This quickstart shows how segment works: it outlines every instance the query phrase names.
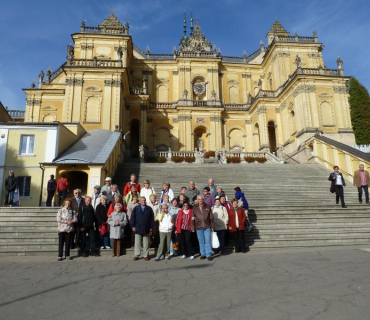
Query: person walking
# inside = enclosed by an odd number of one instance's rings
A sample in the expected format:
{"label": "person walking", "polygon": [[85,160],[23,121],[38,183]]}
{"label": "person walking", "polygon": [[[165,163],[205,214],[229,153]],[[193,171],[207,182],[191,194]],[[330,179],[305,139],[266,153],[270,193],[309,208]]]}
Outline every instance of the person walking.
{"label": "person walking", "polygon": [[333,167],[334,171],[329,176],[328,180],[331,181],[331,187],[330,189],[332,193],[336,192],[336,204],[339,204],[339,200],[340,198],[342,208],[347,208],[347,207],[344,200],[344,188],[346,185],[343,175],[339,171],[339,166],[335,166]]}
{"label": "person walking", "polygon": [[144,184],[144,186],[141,190],[140,192],[140,196],[144,196],[146,198],[146,202],[149,203],[150,201],[150,196],[153,194],[155,194],[155,192],[154,188],[150,186],[150,182],[149,180],[145,180],[143,184]]}
{"label": "person walking", "polygon": [[168,195],[169,199],[169,203],[174,197],[174,193],[170,186],[170,183],[168,182],[164,182],[163,184],[163,188],[161,192],[160,203],[161,205],[163,202],[163,197],[166,195]]}
{"label": "person walking", "polygon": [[56,191],[58,195],[58,206],[61,206],[64,201],[66,198],[68,185],[68,181],[65,174],[61,174],[61,176],[57,183],[57,187]]}
{"label": "person walking", "polygon": [[112,240],[113,254],[112,252],[113,257],[117,256],[121,256],[121,241],[124,235],[124,228],[127,224],[127,217],[126,213],[122,211],[122,206],[120,203],[116,203],[114,208],[115,210],[111,215],[108,220],[108,224],[110,225],[110,237]]}
{"label": "person walking", "polygon": [[235,197],[238,201],[238,205],[239,207],[243,207],[246,217],[248,226],[248,230],[246,231],[250,232],[253,229],[254,225],[250,222],[248,214],[249,206],[249,204],[245,196],[240,187],[236,187],[234,188],[235,192]]}
{"label": "person walking", "polygon": [[156,217],[159,222],[159,239],[160,237],[159,247],[157,253],[156,261],[159,261],[161,256],[163,255],[167,261],[168,260],[170,259],[170,252],[171,236],[174,224],[174,221],[172,216],[170,215],[169,210],[169,206],[165,203],[162,207],[160,214]]}
{"label": "person walking", "polygon": [[[78,223],[80,230],[80,252],[83,258],[89,255],[94,256],[100,256],[96,251],[95,234],[96,226],[97,222],[94,210],[91,204],[91,199],[90,195],[85,197],[85,202],[81,205],[80,212],[78,216]],[[86,234],[88,234],[90,245],[90,250],[86,250]]]}
{"label": "person walking", "polygon": [[57,214],[58,232],[58,261],[62,261],[63,257],[63,249],[65,245],[65,258],[71,260],[73,259],[70,255],[70,248],[71,236],[74,230],[73,227],[74,223],[78,222],[76,212],[72,209],[71,204],[71,199],[64,199],[63,207],[59,209]]}
{"label": "person walking", "polygon": [[95,211],[99,203],[100,203],[102,194],[101,193],[101,187],[98,185],[94,187],[94,191],[92,195],[92,205]]}
{"label": "person walking", "polygon": [[141,247],[143,244],[143,255],[145,261],[149,261],[149,235],[152,233],[154,225],[154,215],[153,211],[151,207],[146,205],[146,198],[141,196],[139,201],[140,205],[135,207],[132,212],[130,222],[132,229],[135,234],[135,257],[132,259],[135,261],[139,260],[141,252]]}
{"label": "person walking", "polygon": [[[84,199],[81,196],[81,190],[76,188],[73,192],[74,196],[71,200],[71,205],[72,209],[76,212],[77,216],[79,216],[81,212],[81,207],[84,203]],[[71,242],[71,249],[74,249],[80,245],[80,229],[77,222],[76,224],[75,222],[74,229],[74,230],[71,236],[72,237]]]}
{"label": "person walking", "polygon": [[4,205],[7,206],[9,205],[10,207],[13,206],[14,197],[14,193],[15,191],[18,187],[18,180],[13,171],[11,171],[13,170],[9,171],[9,176],[6,178],[5,183],[5,201]]}
{"label": "person walking", "polygon": [[234,198],[232,201],[233,208],[228,211],[229,219],[228,224],[228,228],[233,236],[235,245],[235,253],[241,252],[246,253],[248,250],[244,237],[245,227],[246,216],[244,212],[243,208],[238,206],[238,199]]}
{"label": "person walking", "polygon": [[[107,214],[109,207],[107,203],[107,201],[106,196],[102,195],[100,198],[100,203],[97,205],[95,213],[97,222],[97,224],[99,231],[99,235],[101,244],[100,249],[106,249],[110,247],[109,240],[109,229],[107,226],[107,218],[108,220]],[[103,234],[100,232],[100,229],[104,224],[107,228],[106,232],[107,233]]]}
{"label": "person walking", "polygon": [[194,198],[195,200],[197,196],[200,195],[200,191],[195,187],[195,185],[194,181],[190,181],[189,183],[189,187],[185,192],[186,197],[189,199],[190,206],[194,204]]}
{"label": "person walking", "polygon": [[52,201],[56,192],[57,186],[57,182],[53,174],[52,176],[51,174],[50,179],[47,184],[47,197],[46,206],[48,207],[52,207]]}
{"label": "person walking", "polygon": [[178,239],[180,243],[182,255],[181,259],[184,259],[189,256],[191,260],[194,260],[194,253],[191,239],[191,235],[194,230],[192,230],[192,209],[190,209],[190,205],[188,202],[184,202],[182,208],[179,212],[176,221],[176,234]]}
{"label": "person walking", "polygon": [[358,193],[359,203],[362,203],[362,196],[364,190],[366,204],[369,204],[369,190],[370,178],[369,171],[365,170],[364,164],[360,164],[362,165],[359,165],[359,170],[355,171],[353,179],[353,185],[358,188]]}
{"label": "person walking", "polygon": [[215,198],[215,204],[213,208],[212,206],[212,211],[214,218],[215,229],[220,245],[216,250],[217,253],[223,254],[225,249],[225,236],[227,228],[229,218],[227,210],[222,204],[221,204],[219,196]]}
{"label": "person walking", "polygon": [[204,202],[203,196],[199,195],[197,198],[198,203],[194,206],[192,219],[193,221],[193,227],[196,231],[199,243],[201,257],[199,258],[202,260],[206,258],[210,261],[213,261],[212,254],[212,236],[211,232],[215,230],[214,219],[212,212],[211,207]]}
{"label": "person walking", "polygon": [[123,195],[126,196],[131,190],[132,192],[131,186],[135,184],[136,190],[140,195],[141,188],[140,184],[137,182],[136,181],[136,176],[135,174],[131,174],[130,179],[130,181],[125,184]]}

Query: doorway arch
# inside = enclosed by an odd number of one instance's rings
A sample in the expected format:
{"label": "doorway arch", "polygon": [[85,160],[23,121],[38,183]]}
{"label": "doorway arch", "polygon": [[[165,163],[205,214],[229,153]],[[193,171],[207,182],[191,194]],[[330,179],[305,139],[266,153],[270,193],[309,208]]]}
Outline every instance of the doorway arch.
{"label": "doorway arch", "polygon": [[81,193],[84,197],[87,193],[88,181],[88,175],[86,172],[80,171],[71,171],[67,172],[64,172],[68,181],[68,188],[67,197],[73,197],[73,190],[77,189],[81,189]]}
{"label": "doorway arch", "polygon": [[274,121],[269,121],[268,124],[268,129],[269,141],[270,151],[271,153],[275,151],[276,151],[276,144],[277,146],[276,137],[276,133],[275,126],[276,128]]}
{"label": "doorway arch", "polygon": [[199,126],[194,129],[194,148],[205,150],[209,150],[209,148],[207,136],[207,131],[206,127],[202,126]]}
{"label": "doorway arch", "polygon": [[137,119],[132,119],[130,123],[130,145],[131,157],[134,158],[138,158],[139,156],[140,136],[140,121]]}

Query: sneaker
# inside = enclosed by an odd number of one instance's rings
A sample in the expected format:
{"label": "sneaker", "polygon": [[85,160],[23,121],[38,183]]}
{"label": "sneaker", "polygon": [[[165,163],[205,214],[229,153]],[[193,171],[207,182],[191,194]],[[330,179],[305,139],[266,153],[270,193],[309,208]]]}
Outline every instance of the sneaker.
{"label": "sneaker", "polygon": [[70,260],[74,259],[70,256],[67,256],[66,259]]}
{"label": "sneaker", "polygon": [[186,255],[184,255],[180,258],[185,259],[186,259]]}
{"label": "sneaker", "polygon": [[191,255],[190,260],[194,260],[194,256],[192,256]]}
{"label": "sneaker", "polygon": [[58,261],[62,261],[63,260],[62,257],[58,257]]}
{"label": "sneaker", "polygon": [[170,259],[170,256],[166,256],[165,259],[168,260]]}
{"label": "sneaker", "polygon": [[170,256],[173,256],[174,254],[175,253],[170,253]]}
{"label": "sneaker", "polygon": [[100,249],[106,249],[106,247],[105,246],[101,246]]}
{"label": "sneaker", "polygon": [[156,261],[160,261],[160,257],[156,257],[155,260]]}

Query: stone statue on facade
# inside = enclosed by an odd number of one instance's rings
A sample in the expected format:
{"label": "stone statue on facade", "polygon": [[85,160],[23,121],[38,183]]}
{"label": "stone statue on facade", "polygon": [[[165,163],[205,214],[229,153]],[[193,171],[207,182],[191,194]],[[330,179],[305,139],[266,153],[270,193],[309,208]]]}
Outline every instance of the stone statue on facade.
{"label": "stone statue on facade", "polygon": [[119,60],[122,60],[123,54],[123,49],[120,45],[117,50],[117,52]]}
{"label": "stone statue on facade", "polygon": [[221,163],[223,164],[227,164],[226,150],[225,146],[223,146],[221,156]]}
{"label": "stone statue on facade", "polygon": [[186,89],[183,91],[183,95],[182,98],[183,100],[187,100],[188,92]]}
{"label": "stone statue on facade", "polygon": [[215,90],[212,90],[211,95],[212,100],[216,100],[216,94]]}
{"label": "stone statue on facade", "polygon": [[203,150],[203,143],[201,138],[198,138],[197,142],[197,146],[200,152],[201,151]]}
{"label": "stone statue on facade", "polygon": [[140,145],[139,148],[139,154],[140,162],[144,162],[145,154],[144,146],[142,145]]}
{"label": "stone statue on facade", "polygon": [[69,64],[70,65],[72,60],[74,57],[74,48],[70,43],[67,47],[67,64]]}
{"label": "stone statue on facade", "polygon": [[301,59],[297,54],[295,61],[295,63],[297,67],[298,68],[296,69],[301,68]]}
{"label": "stone statue on facade", "polygon": [[41,88],[42,86],[43,81],[44,77],[44,73],[42,69],[39,75],[39,80],[38,87]]}
{"label": "stone statue on facade", "polygon": [[130,26],[129,22],[126,22],[125,27],[125,33],[128,34],[129,34],[129,26]]}
{"label": "stone statue on facade", "polygon": [[259,90],[262,90],[262,80],[260,79],[259,78],[258,85]]}
{"label": "stone statue on facade", "polygon": [[200,153],[197,149],[196,147],[194,153],[195,159],[195,163],[201,163],[201,157]]}

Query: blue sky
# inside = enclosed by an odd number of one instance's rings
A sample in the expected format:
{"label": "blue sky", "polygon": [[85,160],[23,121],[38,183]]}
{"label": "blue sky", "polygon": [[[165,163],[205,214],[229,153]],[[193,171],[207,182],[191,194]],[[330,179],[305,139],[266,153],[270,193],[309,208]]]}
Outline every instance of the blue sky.
{"label": "blue sky", "polygon": [[370,1],[366,0],[304,0],[287,1],[273,0],[260,1],[244,0],[146,0],[128,0],[52,1],[38,0],[8,1],[2,0],[0,6],[0,101],[11,109],[25,109],[25,95],[21,89],[28,88],[33,80],[37,81],[41,68],[45,72],[49,66],[54,70],[66,60],[66,46],[73,41],[70,35],[79,31],[81,21],[85,19],[87,26],[98,26],[113,10],[122,23],[129,21],[133,42],[143,49],[149,46],[152,53],[171,53],[174,46],[178,45],[182,32],[183,12],[193,10],[193,16],[199,16],[203,34],[220,48],[223,55],[234,55],[241,56],[244,49],[249,54],[258,49],[259,41],[264,38],[276,17],[290,33],[311,36],[315,29],[318,33],[319,41],[326,45],[323,52],[325,65],[330,68],[336,68],[336,60],[339,54],[343,60],[346,75],[356,76],[366,87],[370,89],[370,61],[369,57],[370,41]]}

